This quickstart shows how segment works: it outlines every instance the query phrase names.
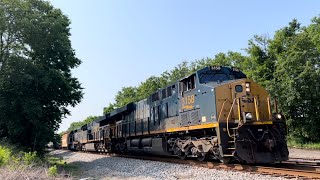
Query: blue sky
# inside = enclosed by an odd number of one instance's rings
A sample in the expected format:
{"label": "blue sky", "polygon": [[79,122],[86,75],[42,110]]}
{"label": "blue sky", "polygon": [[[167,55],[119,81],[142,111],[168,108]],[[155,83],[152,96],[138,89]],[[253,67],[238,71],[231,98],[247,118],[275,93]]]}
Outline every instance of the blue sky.
{"label": "blue sky", "polygon": [[71,19],[71,40],[77,56],[83,63],[73,71],[74,76],[78,77],[84,88],[84,97],[81,103],[74,108],[70,108],[72,115],[63,120],[60,131],[67,129],[72,122],[82,120],[91,115],[102,115],[103,107],[107,106],[109,102],[113,102],[115,94],[124,86],[135,86],[152,75],[160,75],[164,70],[169,70],[185,60],[190,61],[207,57],[212,57],[219,52],[236,51],[242,52],[247,46],[249,39],[256,35],[268,35],[272,38],[273,32],[287,25],[294,17],[304,25],[309,24],[311,18],[320,14],[320,1],[277,0],[261,1],[252,0],[236,1],[226,0],[218,2],[217,1],[161,0],[154,1],[148,0],[124,1],[116,0],[112,1],[102,0],[49,0],[55,7],[60,9]]}

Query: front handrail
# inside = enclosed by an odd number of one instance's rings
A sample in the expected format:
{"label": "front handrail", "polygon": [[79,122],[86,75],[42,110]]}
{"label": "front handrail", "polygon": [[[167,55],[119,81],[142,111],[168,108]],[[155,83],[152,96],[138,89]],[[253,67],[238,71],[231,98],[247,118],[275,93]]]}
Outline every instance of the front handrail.
{"label": "front handrail", "polygon": [[[235,102],[239,103],[238,104],[237,110],[238,116],[238,123],[240,123],[240,121],[245,120],[245,117],[242,117],[241,112],[241,107],[240,102],[242,97],[238,97],[233,99],[232,104],[228,113],[227,119],[226,120],[227,126],[227,130],[229,137],[236,139],[235,138],[235,137],[230,134],[229,127],[229,120],[231,116],[231,114],[234,109]],[[254,108],[256,119],[256,121],[261,121],[260,117],[259,108],[258,97],[256,96],[250,96],[253,98]],[[267,105],[269,117],[269,121],[270,120],[272,119],[272,115],[270,98],[268,95],[267,100]],[[224,109],[225,103],[229,100],[225,99],[220,110],[218,118],[218,123],[220,123],[222,112]]]}
{"label": "front handrail", "polygon": [[[235,103],[237,99],[238,107],[237,106],[238,114],[238,122],[242,121],[241,120],[241,110],[240,101],[241,97],[239,98],[234,98],[228,114],[227,119],[226,118],[228,136],[234,139],[236,138],[230,134],[229,125],[229,119]],[[254,101],[254,105],[256,116],[257,121],[259,121],[260,120],[258,106],[256,97],[253,97]],[[228,100],[225,100],[220,111],[218,119],[218,122],[220,122],[220,118],[225,104],[227,101]]]}
{"label": "front handrail", "polygon": [[238,98],[234,98],[234,99],[229,112],[227,118],[227,123],[226,121],[227,125],[227,130],[228,136],[234,139],[235,141],[235,136],[231,136],[229,128],[229,118],[233,109],[233,107],[235,103],[235,100]]}
{"label": "front handrail", "polygon": [[271,108],[270,97],[268,96],[267,100],[268,108],[269,120],[273,119],[272,118]]}
{"label": "front handrail", "polygon": [[258,109],[257,105],[258,106],[257,102],[256,97],[253,97],[254,101],[255,113],[256,111],[256,117],[257,121],[260,121],[259,113]]}
{"label": "front handrail", "polygon": [[225,104],[227,101],[228,100],[225,100],[222,105],[218,118],[218,124],[220,122],[220,118]]}

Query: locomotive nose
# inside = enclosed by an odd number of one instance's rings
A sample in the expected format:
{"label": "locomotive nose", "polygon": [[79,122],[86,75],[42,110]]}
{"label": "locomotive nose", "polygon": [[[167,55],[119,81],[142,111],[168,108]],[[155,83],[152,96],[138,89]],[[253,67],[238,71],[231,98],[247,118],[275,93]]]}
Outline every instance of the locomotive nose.
{"label": "locomotive nose", "polygon": [[272,115],[271,110],[269,97],[267,91],[256,83],[251,80],[247,79],[242,79],[225,85],[220,86],[216,88],[217,101],[216,102],[217,106],[217,110],[220,114],[220,120],[226,119],[228,116],[230,121],[240,122],[244,123],[262,121],[269,121],[276,118],[280,118],[280,115]]}

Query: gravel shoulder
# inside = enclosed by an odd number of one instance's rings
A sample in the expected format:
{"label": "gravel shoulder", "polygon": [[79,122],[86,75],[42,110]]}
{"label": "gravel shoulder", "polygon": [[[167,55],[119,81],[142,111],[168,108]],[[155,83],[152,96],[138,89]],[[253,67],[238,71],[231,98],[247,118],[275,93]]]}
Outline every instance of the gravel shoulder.
{"label": "gravel shoulder", "polygon": [[234,180],[243,179],[257,179],[261,180],[268,179],[284,179],[279,177],[273,177],[266,175],[255,174],[246,172],[233,171],[229,171],[196,167],[188,165],[184,165],[160,162],[144,160],[132,159],[117,157],[110,157],[112,156],[84,153],[79,153],[62,150],[56,150],[50,153],[56,157],[61,157],[69,164],[75,165],[80,168],[80,173],[74,178],[79,179],[117,179],[140,180],[169,179],[167,180],[188,179],[213,179],[217,180],[230,179]]}
{"label": "gravel shoulder", "polygon": [[294,158],[299,158],[316,159],[320,159],[320,150],[311,150],[303,149],[289,148],[289,157]]}

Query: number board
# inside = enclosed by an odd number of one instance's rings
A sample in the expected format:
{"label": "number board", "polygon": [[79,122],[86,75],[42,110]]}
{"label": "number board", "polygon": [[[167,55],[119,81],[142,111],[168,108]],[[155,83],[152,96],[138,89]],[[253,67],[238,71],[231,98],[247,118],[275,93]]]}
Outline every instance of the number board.
{"label": "number board", "polygon": [[181,104],[182,102],[182,109],[185,110],[193,109],[195,100],[195,95],[193,94],[194,95],[190,95],[188,96],[182,97]]}

